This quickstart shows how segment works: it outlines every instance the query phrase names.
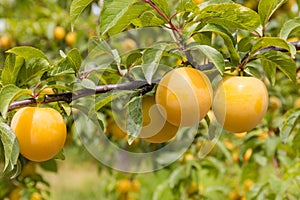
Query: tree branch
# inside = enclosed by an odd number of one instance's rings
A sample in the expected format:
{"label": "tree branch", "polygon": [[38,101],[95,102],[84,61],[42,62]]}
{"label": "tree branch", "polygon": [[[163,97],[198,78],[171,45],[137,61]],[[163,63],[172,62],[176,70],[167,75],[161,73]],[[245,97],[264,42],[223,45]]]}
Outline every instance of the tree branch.
{"label": "tree branch", "polygon": [[[37,104],[38,103],[45,104],[53,102],[57,102],[61,101],[65,102],[70,103],[75,100],[80,98],[96,94],[105,93],[112,90],[134,90],[141,89],[141,93],[143,94],[147,92],[153,88],[155,84],[159,82],[159,80],[155,80],[150,86],[147,81],[143,81],[139,80],[140,81],[132,81],[124,83],[116,84],[112,84],[97,86],[95,90],[89,89],[82,89],[78,90],[73,93],[69,92],[57,94],[53,94],[45,95],[43,102],[37,102],[36,98],[31,98],[23,100],[19,100],[12,103],[9,108],[9,111],[23,107]],[[262,53],[266,51],[273,50],[285,52],[288,50],[278,47],[270,46],[259,50],[256,54]],[[209,63],[204,65],[194,66],[198,70],[204,71],[202,70],[209,70],[214,68],[213,63]],[[300,41],[292,42],[288,43],[295,46],[296,50],[300,50]],[[227,62],[229,60],[224,60]]]}
{"label": "tree branch", "polygon": [[44,100],[41,102],[37,102],[36,98],[31,98],[23,100],[19,100],[12,103],[9,108],[9,111],[20,108],[26,106],[34,105],[38,103],[45,104],[53,102],[57,102],[61,101],[65,102],[70,103],[75,100],[83,97],[90,96],[96,94],[105,93],[112,90],[132,90],[141,89],[141,92],[144,93],[150,89],[154,88],[152,87],[160,80],[156,80],[150,85],[146,82],[148,81],[133,81],[124,83],[116,84],[112,84],[97,86],[95,90],[89,89],[81,89],[74,92],[75,93],[69,92],[57,94],[51,94],[45,95]]}

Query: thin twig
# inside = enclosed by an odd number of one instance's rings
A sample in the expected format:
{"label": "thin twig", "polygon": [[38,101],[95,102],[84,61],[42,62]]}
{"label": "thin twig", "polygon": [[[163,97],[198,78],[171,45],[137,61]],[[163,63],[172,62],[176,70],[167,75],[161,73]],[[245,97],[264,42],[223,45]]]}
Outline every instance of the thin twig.
{"label": "thin twig", "polygon": [[272,160],[276,175],[279,179],[281,179],[281,175],[279,171],[279,165],[277,160],[275,156],[273,156]]}

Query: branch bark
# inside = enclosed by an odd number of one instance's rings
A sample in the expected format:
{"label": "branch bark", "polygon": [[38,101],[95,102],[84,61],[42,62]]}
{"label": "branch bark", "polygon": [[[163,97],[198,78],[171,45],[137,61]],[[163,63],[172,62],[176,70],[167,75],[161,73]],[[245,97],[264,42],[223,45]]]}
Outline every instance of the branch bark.
{"label": "branch bark", "polygon": [[[43,102],[39,102],[39,103],[44,104],[55,102],[63,101],[64,102],[70,103],[75,100],[83,97],[90,96],[96,94],[105,93],[112,90],[132,90],[141,89],[141,92],[144,93],[148,90],[152,89],[153,87],[159,80],[153,81],[153,84],[149,85],[146,81],[133,81],[124,83],[116,84],[112,84],[97,86],[95,90],[89,89],[81,89],[74,92],[75,93],[69,92],[57,94],[51,94],[45,95]],[[38,103],[37,100],[34,98],[29,98],[29,99],[14,101],[10,106],[9,111],[20,108],[26,106],[34,105]]]}

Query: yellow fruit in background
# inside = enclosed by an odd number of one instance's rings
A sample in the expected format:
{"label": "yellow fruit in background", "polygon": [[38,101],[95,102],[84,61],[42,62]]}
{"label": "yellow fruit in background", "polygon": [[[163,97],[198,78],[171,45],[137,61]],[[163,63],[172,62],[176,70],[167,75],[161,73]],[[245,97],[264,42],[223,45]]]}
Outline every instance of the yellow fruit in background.
{"label": "yellow fruit in background", "polygon": [[241,139],[245,138],[245,137],[247,134],[247,132],[243,132],[241,133],[235,133],[235,135],[236,137]]}
{"label": "yellow fruit in background", "polygon": [[56,26],[54,29],[54,30],[53,34],[55,39],[60,41],[64,39],[66,34],[66,32],[64,28],[60,26]]}
{"label": "yellow fruit in background", "polygon": [[197,5],[202,3],[204,1],[202,0],[193,0],[194,3],[197,4]]}
{"label": "yellow fruit in background", "polygon": [[67,131],[66,130],[66,125],[63,118],[58,111],[52,108],[28,107],[24,107],[17,111],[13,117],[11,123],[11,127],[17,138],[19,143],[20,148],[20,152],[23,156],[32,161],[40,162],[45,161],[51,159],[63,148],[66,138]]}
{"label": "yellow fruit in background", "polygon": [[139,137],[144,139],[145,141],[153,143],[161,143],[166,142],[172,139],[176,134],[179,128],[178,127],[171,124],[163,117],[159,111],[159,105],[155,104],[155,100],[154,96],[148,96],[144,98],[143,97],[142,103],[143,125],[142,129],[140,133]]}
{"label": "yellow fruit in background", "polygon": [[54,94],[54,92],[52,88],[44,88],[41,92],[41,94],[45,95],[48,94]]}
{"label": "yellow fruit in background", "polygon": [[233,143],[229,140],[224,140],[224,145],[225,145],[227,149],[231,150],[231,151],[235,149],[235,147]]}
{"label": "yellow fruit in background", "polygon": [[191,153],[186,153],[184,156],[183,160],[186,161],[191,161],[195,159],[194,155]]}
{"label": "yellow fruit in background", "polygon": [[131,191],[136,192],[138,192],[140,189],[140,183],[136,180],[132,180],[131,183]]}
{"label": "yellow fruit in background", "polygon": [[254,151],[250,148],[246,150],[244,154],[244,162],[248,162],[248,161],[251,157],[253,152]]}
{"label": "yellow fruit in background", "polygon": [[236,188],[230,192],[229,197],[230,200],[240,200],[241,196],[237,189]]}
{"label": "yellow fruit in background", "polygon": [[239,155],[237,151],[234,151],[232,154],[232,158],[234,163],[237,163],[239,160]]}
{"label": "yellow fruit in background", "polygon": [[299,38],[297,37],[291,37],[293,38],[289,38],[288,37],[287,42],[295,42],[299,41]]}
{"label": "yellow fruit in background", "polygon": [[9,197],[9,200],[20,200],[21,198],[21,193],[20,195],[22,188],[20,187],[18,187],[14,189],[9,193],[8,199]]}
{"label": "yellow fruit in background", "polygon": [[131,181],[128,179],[121,179],[123,180],[119,180],[117,184],[117,190],[121,193],[129,193],[127,192],[131,191]]}
{"label": "yellow fruit in background", "polygon": [[300,108],[300,97],[299,97],[295,100],[294,104],[294,108]]}
{"label": "yellow fruit in background", "polygon": [[134,40],[130,38],[127,38],[123,40],[121,46],[124,51],[129,52],[127,51],[132,51],[137,49],[137,45],[135,41]]}
{"label": "yellow fruit in background", "polygon": [[271,136],[269,135],[273,133],[271,132],[270,132],[264,131],[266,132],[262,132],[257,135],[257,138],[264,141],[265,140],[269,137]]}
{"label": "yellow fruit in background", "polygon": [[187,194],[190,195],[198,192],[198,188],[195,182],[196,181],[191,181],[191,182],[188,188],[187,189]]}
{"label": "yellow fruit in background", "polygon": [[263,82],[256,78],[252,77],[226,77],[217,85],[214,98],[213,105],[213,111],[215,115],[218,122],[222,125],[225,130],[235,133],[239,133],[248,131],[256,127],[262,120],[267,110],[268,106],[268,94],[267,89]]}
{"label": "yellow fruit in background", "polygon": [[36,163],[32,162],[29,162],[25,165],[24,166],[19,176],[22,177],[32,176],[32,175],[36,174]]}
{"label": "yellow fruit in background", "polygon": [[271,96],[269,99],[269,109],[270,111],[274,111],[280,109],[282,106],[282,104],[279,98],[275,96]]}
{"label": "yellow fruit in background", "polygon": [[30,200],[42,200],[42,196],[38,193],[37,192],[33,192],[30,197]]}
{"label": "yellow fruit in background", "polygon": [[107,132],[111,134],[112,134],[112,135],[116,140],[120,140],[125,138],[127,135],[127,133],[123,131],[121,127],[119,127],[119,126],[115,121],[111,119],[108,123],[107,126]]}
{"label": "yellow fruit in background", "polygon": [[253,10],[257,10],[258,5],[259,1],[257,0],[245,0],[243,4],[244,4],[244,6],[249,8]]}
{"label": "yellow fruit in background", "polygon": [[155,97],[156,103],[160,105],[159,110],[164,117],[167,121],[176,126],[192,126],[198,124],[205,116],[208,112],[211,106],[212,102],[212,97],[213,93],[211,84],[208,78],[205,74],[198,70],[191,68],[183,67],[172,70],[165,75],[160,81],[157,88]]}
{"label": "yellow fruit in background", "polygon": [[76,33],[74,32],[71,32],[67,33],[67,34],[65,38],[66,43],[67,45],[72,47],[74,44],[76,40]]}
{"label": "yellow fruit in background", "polygon": [[9,35],[5,35],[1,37],[0,40],[0,47],[3,49],[7,49],[12,47],[13,41],[11,36]]}
{"label": "yellow fruit in background", "polygon": [[254,184],[254,182],[250,179],[246,179],[244,183],[244,191],[247,192],[249,191]]}

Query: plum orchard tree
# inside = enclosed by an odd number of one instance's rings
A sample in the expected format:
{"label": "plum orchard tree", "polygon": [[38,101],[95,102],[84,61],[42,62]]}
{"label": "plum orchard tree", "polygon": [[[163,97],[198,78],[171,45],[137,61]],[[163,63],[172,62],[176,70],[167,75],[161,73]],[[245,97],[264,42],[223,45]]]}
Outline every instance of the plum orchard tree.
{"label": "plum orchard tree", "polygon": [[[82,34],[65,34],[73,29],[83,28],[87,18],[92,14],[85,12],[98,5],[92,0],[73,0],[70,6],[71,29],[64,23],[66,12],[59,6],[52,6],[57,10],[38,14],[37,18],[49,19],[48,13],[63,13],[43,32],[26,31],[16,32],[8,27],[6,35],[11,35],[12,42],[1,46],[3,57],[1,75],[0,110],[1,115],[0,126],[0,162],[2,170],[0,182],[0,199],[16,194],[29,198],[35,196],[47,199],[47,193],[37,184],[46,182],[37,172],[25,173],[26,166],[33,161],[47,161],[37,163],[46,170],[57,171],[56,159],[63,159],[62,144],[65,139],[65,129],[56,123],[49,128],[61,135],[50,150],[44,142],[53,136],[44,134],[42,129],[46,115],[42,113],[41,119],[29,117],[35,112],[24,113],[25,110],[39,111],[47,107],[57,110],[62,116],[67,125],[67,132],[73,129],[77,112],[84,113],[100,123],[114,143],[130,151],[139,152],[153,151],[162,148],[171,141],[191,136],[176,134],[176,129],[198,127],[192,143],[181,159],[156,172],[134,175],[116,174],[112,169],[102,168],[120,181],[108,180],[116,187],[98,195],[102,199],[150,199],[259,199],[299,199],[299,172],[300,134],[298,101],[299,97],[299,76],[296,72],[299,65],[299,34],[300,21],[298,16],[299,6],[295,2],[288,12],[280,10],[285,0],[260,0],[255,10],[228,0],[223,1],[163,0],[143,0],[101,1],[98,24],[93,26],[87,35],[92,35],[97,32],[96,37],[91,38],[88,47]],[[125,116],[121,127],[120,121],[113,117],[113,101],[130,96],[126,104],[122,105],[126,112],[120,112]],[[154,123],[158,115],[165,123],[161,130],[153,135],[146,128]],[[281,105],[268,110],[268,96],[276,97]],[[87,59],[95,58],[93,69],[86,67],[81,58]],[[37,140],[33,142],[23,134],[30,130],[30,134],[38,135]],[[35,27],[44,27],[43,20],[36,20]],[[86,107],[80,105],[80,98],[90,102]],[[168,154],[157,159],[163,162],[170,159]],[[147,29],[141,37],[134,37],[143,28]],[[39,153],[47,152],[47,158],[41,160]],[[133,187],[135,181],[148,187]],[[12,19],[7,24],[13,24],[16,19]],[[222,134],[216,133],[223,128]],[[57,58],[59,49],[61,58]]]}

